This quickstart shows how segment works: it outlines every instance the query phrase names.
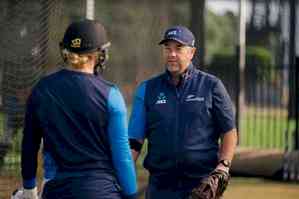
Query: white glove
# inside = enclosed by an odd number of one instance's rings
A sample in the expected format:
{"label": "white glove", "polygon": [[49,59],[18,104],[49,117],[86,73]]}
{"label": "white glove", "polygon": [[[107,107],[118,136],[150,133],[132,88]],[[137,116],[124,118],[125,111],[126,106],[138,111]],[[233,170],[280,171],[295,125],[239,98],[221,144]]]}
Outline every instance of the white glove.
{"label": "white glove", "polygon": [[20,189],[15,192],[14,193],[11,197],[11,199],[38,199],[37,187],[35,187],[31,189]]}
{"label": "white glove", "polygon": [[10,199],[22,199],[23,197],[23,189],[18,189],[14,191]]}
{"label": "white glove", "polygon": [[23,199],[38,199],[38,194],[37,187],[35,187],[31,189],[23,189]]}

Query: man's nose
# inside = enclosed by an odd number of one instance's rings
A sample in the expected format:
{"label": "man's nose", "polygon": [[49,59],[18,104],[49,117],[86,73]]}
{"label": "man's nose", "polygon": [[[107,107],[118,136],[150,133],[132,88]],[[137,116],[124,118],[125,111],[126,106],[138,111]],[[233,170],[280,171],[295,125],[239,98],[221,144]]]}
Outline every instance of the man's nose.
{"label": "man's nose", "polygon": [[171,57],[175,57],[176,56],[176,52],[173,50],[172,51],[171,50],[169,54]]}

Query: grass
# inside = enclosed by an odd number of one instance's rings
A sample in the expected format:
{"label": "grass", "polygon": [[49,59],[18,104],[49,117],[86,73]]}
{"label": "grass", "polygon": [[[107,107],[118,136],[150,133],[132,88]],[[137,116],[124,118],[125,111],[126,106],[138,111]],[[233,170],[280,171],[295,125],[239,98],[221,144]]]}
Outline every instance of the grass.
{"label": "grass", "polygon": [[[292,146],[292,132],[295,126],[295,121],[288,121],[286,110],[264,109],[249,107],[244,113],[241,121],[240,138],[240,146],[265,149],[271,148],[282,149],[286,148],[286,142],[290,146]],[[279,182],[253,178],[237,178],[233,177],[230,186],[225,194],[225,198],[260,199],[299,199],[299,188],[298,184]],[[21,132],[14,138],[13,148],[5,158],[5,167],[2,168],[2,173],[0,176],[0,198],[8,198],[9,195],[20,182],[20,174],[18,169],[20,161],[20,148]],[[148,173],[143,169],[142,164],[146,151],[146,147],[144,146],[142,151],[141,158],[138,160],[136,168],[137,168],[139,188],[146,186]],[[3,114],[0,112],[0,128],[3,129]],[[0,137],[1,135],[2,131],[0,131]],[[41,177],[41,170],[39,175]]]}
{"label": "grass", "polygon": [[[232,177],[229,185],[224,195],[224,199],[241,199],[239,198],[246,199],[299,199],[299,185],[295,183],[290,183],[267,180],[260,178],[252,178],[236,177]],[[140,168],[138,170],[139,174],[138,181],[139,187],[143,192],[139,195],[139,199],[144,199],[144,193],[147,182],[147,173]]]}
{"label": "grass", "polygon": [[244,147],[248,147],[264,149],[285,149],[286,146],[293,147],[293,134],[295,127],[295,120],[288,120],[288,118],[286,110],[278,109],[265,109],[250,107],[245,110],[241,121],[240,138],[240,146]]}
{"label": "grass", "polygon": [[[295,127],[295,120],[288,121],[286,110],[272,109],[263,109],[251,107],[244,112],[242,122],[241,120],[240,141],[240,147],[249,147],[257,149],[284,149],[287,145],[292,146],[292,133]],[[243,199],[299,199],[299,184],[267,180],[260,178],[253,178],[233,177],[227,190],[225,193],[225,198],[234,199],[242,198]],[[145,145],[141,153],[141,157],[137,163],[137,167],[139,187],[140,188],[146,187],[148,173],[142,167],[142,163],[146,150]],[[144,197],[141,195],[140,199]]]}
{"label": "grass", "polygon": [[[287,146],[291,148],[293,147],[293,140],[295,125],[295,120],[288,120],[288,114],[287,109],[277,108],[265,108],[250,106],[243,110],[242,113],[241,126],[239,132],[240,139],[239,146],[252,148],[259,149],[279,149],[284,150]],[[128,106],[128,117],[131,110],[131,106]]]}

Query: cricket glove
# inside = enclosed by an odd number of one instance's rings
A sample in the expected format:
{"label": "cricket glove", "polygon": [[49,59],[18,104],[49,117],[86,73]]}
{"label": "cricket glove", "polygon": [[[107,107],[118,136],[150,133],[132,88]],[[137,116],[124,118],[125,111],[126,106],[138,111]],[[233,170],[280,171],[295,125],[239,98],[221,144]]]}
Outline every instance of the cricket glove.
{"label": "cricket glove", "polygon": [[225,171],[219,169],[215,169],[208,177],[203,179],[197,187],[193,188],[189,197],[189,199],[220,199],[227,187],[230,177],[229,173]]}
{"label": "cricket glove", "polygon": [[31,189],[18,189],[14,191],[11,197],[11,199],[38,199],[38,196],[37,187],[35,187]]}

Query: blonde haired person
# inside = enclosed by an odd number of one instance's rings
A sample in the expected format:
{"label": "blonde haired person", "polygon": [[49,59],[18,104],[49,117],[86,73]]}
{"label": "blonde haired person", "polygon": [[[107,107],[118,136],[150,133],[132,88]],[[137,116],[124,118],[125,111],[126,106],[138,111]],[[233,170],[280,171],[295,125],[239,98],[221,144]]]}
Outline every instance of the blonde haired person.
{"label": "blonde haired person", "polygon": [[122,95],[116,86],[104,80],[98,72],[107,58],[107,49],[109,45],[104,27],[98,22],[93,20],[84,20],[70,24],[60,45],[62,57],[67,64],[67,68],[52,74],[40,80],[33,90],[28,100],[22,144],[22,173],[24,190],[23,192],[26,199],[37,199],[36,180],[37,156],[41,140],[43,138],[44,152],[51,163],[46,169],[49,173],[53,170],[51,178],[45,183],[42,198],[47,199],[61,198],[66,199],[105,199],[135,198],[137,189],[135,171],[129,148],[126,121],[126,108]]}

